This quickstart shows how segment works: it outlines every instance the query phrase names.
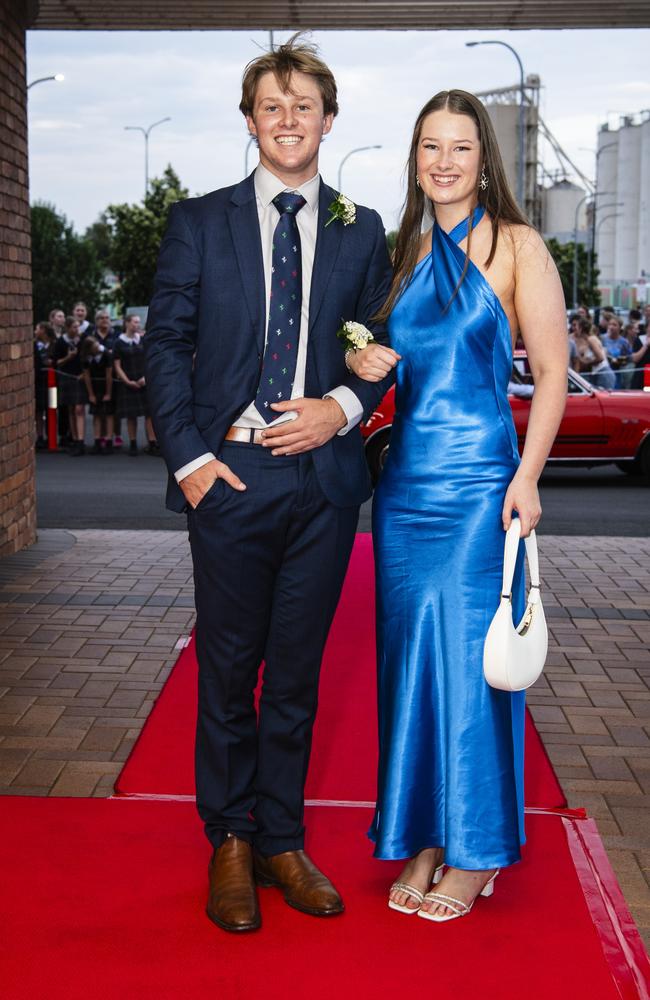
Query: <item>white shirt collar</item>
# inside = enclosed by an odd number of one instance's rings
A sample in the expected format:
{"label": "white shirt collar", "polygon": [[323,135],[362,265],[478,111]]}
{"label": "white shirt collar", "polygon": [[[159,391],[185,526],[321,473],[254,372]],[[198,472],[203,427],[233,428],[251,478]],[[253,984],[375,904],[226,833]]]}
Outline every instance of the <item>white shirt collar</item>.
{"label": "white shirt collar", "polygon": [[254,182],[256,195],[264,209],[268,208],[276,196],[283,191],[296,191],[301,194],[314,214],[318,212],[318,207],[320,188],[320,176],[318,172],[314,177],[295,188],[289,187],[279,178],[260,163],[255,170]]}

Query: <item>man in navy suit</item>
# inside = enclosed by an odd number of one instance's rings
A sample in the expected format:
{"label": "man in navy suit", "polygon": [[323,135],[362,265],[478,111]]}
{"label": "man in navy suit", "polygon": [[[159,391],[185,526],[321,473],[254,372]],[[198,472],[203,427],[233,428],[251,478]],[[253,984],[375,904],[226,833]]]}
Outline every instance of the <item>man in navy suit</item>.
{"label": "man in navy suit", "polygon": [[[318,173],[319,146],[338,110],[335,80],[314,49],[296,38],[254,61],[245,69],[240,107],[259,146],[260,162],[254,174],[237,185],[173,205],[161,250],[145,340],[148,394],[159,444],[170,472],[167,506],[188,515],[197,607],[196,639],[199,668],[199,708],[196,743],[197,806],[214,851],[209,870],[208,917],[227,931],[248,931],[261,926],[255,884],[279,886],[288,904],[311,915],[328,916],[344,911],[340,894],[304,853],[304,795],[322,654],[352,550],[360,506],[371,493],[358,423],[373,411],[390,383],[396,356],[387,345],[386,329],[374,325],[373,363],[376,383],[359,379],[348,370],[336,332],[344,319],[369,325],[388,293],[392,273],[379,214],[357,205],[354,221],[331,217],[338,193],[324,184]],[[254,693],[262,660],[266,664],[259,711],[255,712]]]}

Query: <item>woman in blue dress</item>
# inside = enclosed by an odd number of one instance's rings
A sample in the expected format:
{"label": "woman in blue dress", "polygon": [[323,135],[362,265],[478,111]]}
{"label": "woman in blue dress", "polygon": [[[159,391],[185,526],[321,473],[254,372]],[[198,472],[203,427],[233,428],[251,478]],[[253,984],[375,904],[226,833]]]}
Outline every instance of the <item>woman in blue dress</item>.
{"label": "woman in blue dress", "polygon": [[[360,377],[376,381],[397,365],[396,409],[390,451],[375,497],[373,515],[377,583],[378,686],[380,751],[376,813],[370,833],[379,859],[410,859],[389,892],[390,907],[440,922],[468,914],[478,894],[490,895],[499,869],[517,862],[524,839],[523,806],[524,696],[489,688],[482,672],[483,643],[500,596],[504,533],[516,511],[526,537],[541,515],[537,483],[561,419],[565,401],[568,352],[563,293],[557,271],[540,236],[529,225],[510,194],[492,125],[482,103],[470,93],[443,91],[426,104],[416,122],[408,164],[408,191],[394,256],[395,280],[381,315],[388,320],[393,350],[371,344],[348,359]],[[519,333],[526,346],[536,388],[521,463],[507,393],[513,345]],[[523,576],[520,564],[513,595],[514,614],[522,611]],[[421,232],[426,208],[434,219],[433,228]]]}

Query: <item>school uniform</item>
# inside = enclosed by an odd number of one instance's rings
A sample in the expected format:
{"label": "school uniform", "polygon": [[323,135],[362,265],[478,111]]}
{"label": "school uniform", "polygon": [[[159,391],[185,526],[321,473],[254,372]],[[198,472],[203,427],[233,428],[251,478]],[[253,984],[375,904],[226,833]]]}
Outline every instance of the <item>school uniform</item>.
{"label": "school uniform", "polygon": [[35,408],[37,412],[42,412],[46,410],[48,406],[48,370],[50,366],[50,345],[39,341],[35,341],[34,346],[34,374],[35,396]]}
{"label": "school uniform", "polygon": [[[80,377],[82,372],[81,360],[79,354],[79,349],[81,342],[80,338],[75,342],[68,339],[67,334],[63,334],[54,345],[53,356],[57,371],[58,402],[59,407],[86,404],[88,400],[85,384]],[[61,365],[56,364],[60,359],[67,358],[75,348],[77,353]]]}
{"label": "school uniform", "polygon": [[[145,368],[144,351],[142,339],[139,335],[132,339],[121,333],[114,343],[113,356],[115,360],[119,360],[125,375],[132,381],[137,381],[145,375]],[[121,380],[117,379],[116,413],[119,418],[137,418],[141,416],[149,417],[149,411],[146,388],[135,389],[128,386]]]}
{"label": "school uniform", "polygon": [[115,409],[113,399],[103,400],[107,390],[107,372],[113,368],[113,358],[111,352],[100,346],[101,348],[99,354],[88,357],[83,367],[89,372],[93,393],[96,399],[95,403],[90,403],[90,413],[94,416],[108,416],[113,414]]}

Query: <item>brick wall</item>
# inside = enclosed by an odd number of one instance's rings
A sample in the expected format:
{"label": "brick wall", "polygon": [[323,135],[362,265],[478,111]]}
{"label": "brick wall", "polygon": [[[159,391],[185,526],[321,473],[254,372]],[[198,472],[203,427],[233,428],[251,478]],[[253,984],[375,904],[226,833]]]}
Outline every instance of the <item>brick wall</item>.
{"label": "brick wall", "polygon": [[29,198],[28,189],[27,118],[26,108],[24,3],[19,0],[0,0],[0,556],[12,553],[32,543],[36,536],[36,522],[34,476],[34,412]]}

